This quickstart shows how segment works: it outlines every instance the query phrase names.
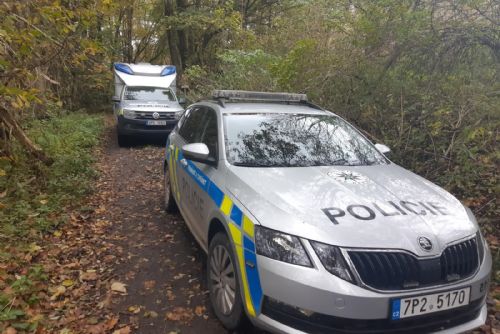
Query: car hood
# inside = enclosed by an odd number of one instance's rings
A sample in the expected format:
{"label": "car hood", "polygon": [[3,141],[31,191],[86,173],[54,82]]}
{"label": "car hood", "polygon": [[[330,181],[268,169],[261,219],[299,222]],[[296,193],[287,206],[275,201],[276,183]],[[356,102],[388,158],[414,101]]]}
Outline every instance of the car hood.
{"label": "car hood", "polygon": [[172,101],[122,101],[122,108],[128,109],[136,111],[155,112],[173,112],[182,111],[183,109],[178,102]]}
{"label": "car hood", "polygon": [[[338,167],[254,168],[230,166],[228,172],[227,189],[254,217],[263,226],[313,240],[345,247],[382,248],[404,249],[421,256],[439,255],[448,243],[470,236],[478,230],[476,224],[459,201],[446,191],[419,176],[391,163],[386,165]],[[420,241],[422,237],[427,238],[432,244],[432,250],[425,250]]]}

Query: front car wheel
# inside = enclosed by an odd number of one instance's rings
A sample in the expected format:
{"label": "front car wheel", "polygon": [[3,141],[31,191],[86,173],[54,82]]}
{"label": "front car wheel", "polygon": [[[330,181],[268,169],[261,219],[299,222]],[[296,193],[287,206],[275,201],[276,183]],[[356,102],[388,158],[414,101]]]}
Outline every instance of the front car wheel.
{"label": "front car wheel", "polygon": [[210,295],[210,300],[215,313],[224,326],[230,330],[234,330],[240,327],[244,321],[245,317],[241,296],[236,262],[232,247],[227,237],[224,233],[218,233],[213,238],[210,244],[209,248],[207,264],[208,284]]}

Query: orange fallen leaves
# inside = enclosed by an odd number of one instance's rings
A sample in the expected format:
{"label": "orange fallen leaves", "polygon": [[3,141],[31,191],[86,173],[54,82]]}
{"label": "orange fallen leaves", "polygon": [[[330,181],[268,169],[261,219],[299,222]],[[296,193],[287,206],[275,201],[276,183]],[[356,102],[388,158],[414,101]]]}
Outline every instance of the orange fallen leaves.
{"label": "orange fallen leaves", "polygon": [[166,313],[166,319],[170,321],[176,321],[187,322],[191,321],[194,317],[193,310],[190,308],[180,307],[176,307],[171,311]]}

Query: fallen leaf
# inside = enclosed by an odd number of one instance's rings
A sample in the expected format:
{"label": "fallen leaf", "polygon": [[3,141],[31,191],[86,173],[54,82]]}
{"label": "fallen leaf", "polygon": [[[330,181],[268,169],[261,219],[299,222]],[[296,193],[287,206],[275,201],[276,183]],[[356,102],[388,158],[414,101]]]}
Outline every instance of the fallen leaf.
{"label": "fallen leaf", "polygon": [[149,290],[154,288],[156,283],[156,281],[152,280],[148,280],[150,281],[145,281],[144,284],[145,289]]}
{"label": "fallen leaf", "polygon": [[28,249],[30,253],[38,253],[42,248],[35,243],[31,243],[29,246],[29,249]]}
{"label": "fallen leaf", "polygon": [[118,317],[112,317],[107,321],[105,326],[107,330],[109,330],[113,329],[116,325],[118,323],[119,319]]}
{"label": "fallen leaf", "polygon": [[71,279],[65,279],[62,283],[63,286],[66,287],[70,287],[74,285],[74,281]]}
{"label": "fallen leaf", "polygon": [[200,317],[205,313],[206,309],[204,306],[196,306],[195,310],[195,314]]}
{"label": "fallen leaf", "polygon": [[175,307],[172,312],[167,312],[166,315],[166,319],[172,321],[180,321],[187,322],[193,319],[194,316],[192,310],[193,309],[181,307]]}
{"label": "fallen leaf", "polygon": [[137,305],[132,305],[134,306],[129,306],[127,310],[132,313],[136,314],[140,312],[141,310],[141,306]]}
{"label": "fallen leaf", "polygon": [[178,280],[184,277],[186,275],[182,273],[180,273],[172,278],[176,279],[174,280]]}
{"label": "fallen leaf", "polygon": [[156,318],[158,317],[158,313],[154,311],[147,311],[144,313],[144,317],[149,318]]}
{"label": "fallen leaf", "polygon": [[131,332],[131,330],[129,326],[125,326],[127,327],[124,327],[114,331],[113,334],[130,334]]}
{"label": "fallen leaf", "polygon": [[93,270],[89,270],[84,273],[81,274],[80,279],[83,281],[93,281],[97,280],[97,273]]}
{"label": "fallen leaf", "polygon": [[50,298],[51,301],[55,301],[58,297],[66,292],[66,290],[65,286],[58,286],[55,290],[54,292]]}
{"label": "fallen leaf", "polygon": [[113,282],[111,286],[111,290],[114,292],[123,293],[123,294],[127,293],[126,286],[126,285],[120,282]]}

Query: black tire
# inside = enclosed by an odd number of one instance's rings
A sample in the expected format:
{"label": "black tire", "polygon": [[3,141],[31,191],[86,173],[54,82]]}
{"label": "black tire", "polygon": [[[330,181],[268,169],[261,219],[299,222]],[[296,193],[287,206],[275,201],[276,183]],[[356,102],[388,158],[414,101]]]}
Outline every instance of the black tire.
{"label": "black tire", "polygon": [[118,141],[118,145],[121,147],[129,147],[130,145],[130,139],[129,137],[124,135],[118,134],[117,137]]}
{"label": "black tire", "polygon": [[[209,294],[212,307],[217,317],[228,330],[235,330],[240,328],[246,321],[246,316],[242,301],[240,283],[237,264],[232,245],[230,243],[227,237],[224,233],[219,232],[211,240],[209,247],[207,262],[207,275]],[[213,262],[218,253],[221,249],[225,250],[229,256],[234,273],[234,301],[230,310],[224,310],[220,303],[216,300],[226,288],[231,288],[232,284],[228,284],[229,279],[227,280],[222,279],[217,281],[213,271]],[[230,277],[219,272],[219,277],[224,276],[227,278]]]}
{"label": "black tire", "polygon": [[178,211],[178,207],[175,201],[170,185],[170,176],[168,168],[168,167],[165,163],[164,174],[164,179],[163,200],[164,208],[167,213],[177,213]]}

